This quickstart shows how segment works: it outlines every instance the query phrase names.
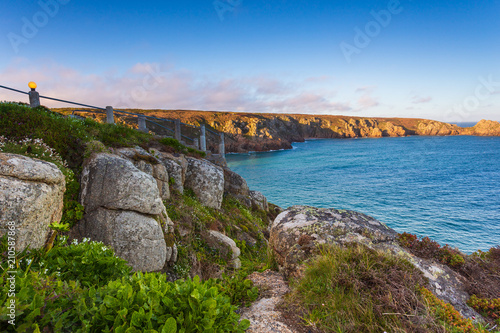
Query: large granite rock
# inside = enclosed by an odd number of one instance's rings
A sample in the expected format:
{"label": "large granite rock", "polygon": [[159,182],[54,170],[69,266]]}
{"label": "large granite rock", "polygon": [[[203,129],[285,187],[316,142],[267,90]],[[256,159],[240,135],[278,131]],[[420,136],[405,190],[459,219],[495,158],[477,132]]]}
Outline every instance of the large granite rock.
{"label": "large granite rock", "polygon": [[79,228],[85,231],[85,236],[93,240],[102,242],[112,247],[117,256],[126,260],[137,271],[158,271],[163,268],[167,259],[167,250],[170,257],[172,253],[172,247],[167,248],[161,226],[153,217],[131,211],[113,210],[98,208],[97,209],[85,215],[85,217],[80,223]]}
{"label": "large granite rock", "polygon": [[141,171],[129,160],[112,154],[97,154],[85,161],[82,173],[80,200],[85,209],[84,219],[77,227],[77,236],[82,237],[89,237],[93,240],[102,241],[106,244],[113,247],[117,255],[128,261],[135,271],[159,271],[176,256],[175,245],[173,241],[173,223],[167,216],[157,184],[157,180],[153,176],[157,164],[151,163],[140,164],[139,166],[147,171],[149,164],[151,174]]}
{"label": "large granite rock", "polygon": [[63,174],[54,164],[20,155],[0,153],[0,236],[6,233],[15,238],[16,248],[19,251],[27,247],[39,248],[44,245],[50,230],[48,226],[51,222],[60,221],[62,215],[63,201],[63,196],[65,189],[65,178]]}
{"label": "large granite rock", "polygon": [[83,168],[81,186],[81,202],[84,207],[86,212],[90,212],[100,207],[115,210],[129,210],[152,215],[160,215],[165,209],[160,196],[155,179],[151,176],[141,171],[130,161],[112,154],[97,154],[86,161]]}
{"label": "large granite rock", "polygon": [[224,173],[222,168],[204,160],[187,157],[188,165],[184,187],[192,189],[198,199],[203,205],[214,208],[220,209],[222,204],[224,189]]}
{"label": "large granite rock", "polygon": [[429,280],[429,287],[439,298],[451,304],[463,315],[468,318],[481,317],[465,303],[469,297],[464,288],[463,277],[449,268],[437,262],[416,257],[398,245],[396,238],[397,233],[386,225],[367,215],[352,211],[325,209],[303,206],[293,206],[279,214],[271,226],[269,245],[275,253],[280,269],[286,277],[300,277],[304,261],[319,253],[318,246],[325,244],[331,244],[342,245],[348,243],[359,243],[376,250],[392,255],[401,256],[413,263]]}
{"label": "large granite rock", "polygon": [[246,181],[243,177],[227,168],[224,168],[224,188],[225,192],[235,196],[250,196],[250,191]]}

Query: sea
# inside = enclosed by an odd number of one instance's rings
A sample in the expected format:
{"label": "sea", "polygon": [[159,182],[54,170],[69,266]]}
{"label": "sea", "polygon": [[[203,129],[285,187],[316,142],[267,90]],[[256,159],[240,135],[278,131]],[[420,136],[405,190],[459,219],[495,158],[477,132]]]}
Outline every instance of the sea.
{"label": "sea", "polygon": [[398,232],[409,232],[421,237],[428,236],[443,245],[447,244],[469,254],[478,250],[485,251],[492,247],[500,245],[500,137],[450,136],[414,136],[393,138],[327,139],[315,139],[293,144],[293,149],[280,151],[243,154],[227,154],[227,161],[230,168],[245,178],[250,188],[261,192],[273,203],[283,208],[295,205],[306,205],[318,207],[353,210],[367,214],[385,223]]}

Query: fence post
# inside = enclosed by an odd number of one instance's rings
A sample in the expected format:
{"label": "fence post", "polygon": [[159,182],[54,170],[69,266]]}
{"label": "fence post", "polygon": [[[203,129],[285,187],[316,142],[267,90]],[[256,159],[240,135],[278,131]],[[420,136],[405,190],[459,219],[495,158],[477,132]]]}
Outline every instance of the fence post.
{"label": "fence post", "polygon": [[204,152],[206,152],[206,131],[205,124],[201,124],[201,128],[200,143],[200,150]]}
{"label": "fence post", "polygon": [[139,131],[146,132],[148,132],[146,125],[146,117],[143,115],[139,115],[138,117],[138,121]]}
{"label": "fence post", "polygon": [[35,90],[37,86],[35,82],[29,82],[28,86],[32,89],[31,90],[29,93],[30,108],[35,108],[39,106],[40,106],[40,102],[39,93]]}
{"label": "fence post", "polygon": [[179,141],[180,143],[181,139],[181,126],[180,121],[179,119],[175,119],[175,139]]}
{"label": "fence post", "polygon": [[114,124],[114,111],[112,106],[106,106],[107,123],[110,124]]}
{"label": "fence post", "polygon": [[198,138],[194,138],[193,140],[193,144],[195,148],[195,149],[199,150],[199,140]]}
{"label": "fence post", "polygon": [[220,138],[219,151],[220,155],[225,158],[225,147],[224,138],[224,134],[222,131],[220,134]]}

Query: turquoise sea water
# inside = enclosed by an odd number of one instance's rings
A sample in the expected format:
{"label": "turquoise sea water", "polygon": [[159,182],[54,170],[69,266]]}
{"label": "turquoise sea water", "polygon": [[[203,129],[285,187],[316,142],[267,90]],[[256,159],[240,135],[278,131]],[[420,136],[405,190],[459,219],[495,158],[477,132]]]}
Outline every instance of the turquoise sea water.
{"label": "turquoise sea water", "polygon": [[447,137],[416,137],[365,139],[336,139],[314,140],[293,144],[294,150],[259,153],[226,155],[229,167],[246,179],[251,189],[263,192],[270,201],[284,208],[294,205],[306,205],[354,210],[370,215],[385,223],[399,232],[404,231],[430,237],[443,245],[448,244],[468,253],[500,245],[500,137],[451,136]]}

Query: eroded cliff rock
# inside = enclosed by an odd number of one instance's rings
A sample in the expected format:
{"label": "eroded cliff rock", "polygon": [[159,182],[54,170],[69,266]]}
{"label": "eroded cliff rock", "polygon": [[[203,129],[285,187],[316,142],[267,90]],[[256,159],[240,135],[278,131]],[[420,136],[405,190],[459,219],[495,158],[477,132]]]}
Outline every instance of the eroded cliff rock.
{"label": "eroded cliff rock", "polygon": [[[15,154],[0,153],[0,237],[10,231],[16,242],[16,249],[20,251],[27,247],[34,248],[39,248],[44,245],[50,231],[48,227],[51,222],[60,221],[62,215],[63,201],[63,196],[65,189],[65,177],[55,164]],[[13,225],[15,229],[8,230]]]}

